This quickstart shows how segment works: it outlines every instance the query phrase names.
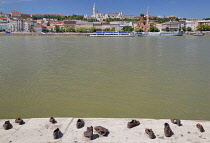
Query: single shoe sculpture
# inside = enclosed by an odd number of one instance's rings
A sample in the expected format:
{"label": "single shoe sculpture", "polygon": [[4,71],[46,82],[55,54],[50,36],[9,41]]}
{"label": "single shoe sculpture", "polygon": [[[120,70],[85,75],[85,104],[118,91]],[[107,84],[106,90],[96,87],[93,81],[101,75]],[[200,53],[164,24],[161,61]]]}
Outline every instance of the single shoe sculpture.
{"label": "single shoe sculpture", "polygon": [[54,130],[53,135],[54,139],[56,139],[60,138],[61,132],[59,129],[60,128],[58,128]]}
{"label": "single shoe sculpture", "polygon": [[83,119],[78,119],[76,125],[76,126],[78,129],[83,127],[85,123]]}
{"label": "single shoe sculpture", "polygon": [[21,125],[25,123],[21,118],[17,118],[16,120],[15,118],[15,123],[19,123],[19,125]]}
{"label": "single shoe sculpture", "polygon": [[154,131],[153,133],[152,129],[145,129],[145,131],[149,136],[150,139],[154,139],[155,138]]}
{"label": "single shoe sculpture", "polygon": [[174,124],[178,124],[176,125],[181,126],[181,120],[179,119],[171,119],[171,122]]}
{"label": "single shoe sculpture", "polygon": [[49,122],[54,123],[56,123],[56,121],[52,116],[49,120]]}
{"label": "single shoe sculpture", "polygon": [[131,122],[128,122],[127,126],[128,128],[132,128],[139,125],[140,123],[140,122],[136,120],[132,120]]}
{"label": "single shoe sculpture", "polygon": [[93,138],[93,127],[91,126],[92,127],[87,127],[87,131],[84,132],[84,136],[89,138],[91,141]]}
{"label": "single shoe sculpture", "polygon": [[105,136],[107,136],[109,134],[109,130],[101,126],[97,126],[94,128],[98,133],[99,134]]}
{"label": "single shoe sculpture", "polygon": [[6,131],[7,130],[12,128],[11,122],[10,124],[10,121],[5,121],[4,125],[3,123],[3,127]]}
{"label": "single shoe sculpture", "polygon": [[180,119],[176,119],[177,125],[180,126],[181,126],[181,120]]}
{"label": "single shoe sculpture", "polygon": [[165,123],[164,126],[164,133],[166,137],[170,137],[171,135],[171,129],[168,123]]}
{"label": "single shoe sculpture", "polygon": [[205,131],[202,125],[198,123],[197,125],[196,123],[196,127],[201,131],[199,132],[204,132]]}

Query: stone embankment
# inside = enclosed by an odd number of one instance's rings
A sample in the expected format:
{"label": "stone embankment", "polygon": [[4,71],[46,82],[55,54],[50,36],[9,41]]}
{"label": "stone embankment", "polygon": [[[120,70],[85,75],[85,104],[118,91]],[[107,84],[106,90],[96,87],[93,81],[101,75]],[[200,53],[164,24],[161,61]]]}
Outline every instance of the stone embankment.
{"label": "stone embankment", "polygon": [[[181,120],[181,126],[171,123],[170,119],[162,119],[158,120],[152,119],[134,119],[140,121],[140,125],[133,128],[127,128],[127,123],[133,119],[123,118],[83,118],[85,124],[83,128],[77,129],[76,124],[78,118],[54,118],[57,122],[54,124],[49,122],[49,118],[32,118],[30,119],[24,119],[25,124],[21,125],[15,123],[15,119],[10,119],[9,120],[13,127],[8,130],[4,130],[3,125],[8,119],[0,119],[0,142],[3,143],[47,143],[51,142],[62,143],[82,143],[90,142],[97,143],[106,143],[104,142],[113,143],[148,143],[152,142],[165,143],[178,143],[176,142],[183,143],[191,142],[198,143],[210,143],[210,121],[201,121],[185,120]],[[96,131],[93,132],[93,140],[89,140],[89,138],[84,137],[84,133],[89,126],[101,126],[107,128],[109,132],[108,136],[104,136],[98,135]],[[168,123],[172,131],[171,137],[166,137],[164,134],[164,123]],[[62,134],[59,139],[53,139],[53,131],[58,128],[59,128]],[[152,129],[155,135],[155,139],[150,139],[148,135],[145,132],[145,128]],[[205,132],[200,132],[196,126],[199,122],[202,126],[203,125]]]}
{"label": "stone embankment", "polygon": [[88,36],[91,34],[89,33],[5,33],[1,32],[0,35],[1,36]]}

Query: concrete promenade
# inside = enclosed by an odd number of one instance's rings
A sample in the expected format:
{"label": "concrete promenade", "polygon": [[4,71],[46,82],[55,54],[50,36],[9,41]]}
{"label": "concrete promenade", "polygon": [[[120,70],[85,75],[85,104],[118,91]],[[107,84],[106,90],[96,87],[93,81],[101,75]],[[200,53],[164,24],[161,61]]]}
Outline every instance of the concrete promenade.
{"label": "concrete promenade", "polygon": [[[100,143],[152,143],[150,142],[159,143],[210,143],[210,121],[201,121],[185,120],[181,120],[182,126],[177,126],[176,124],[172,124],[169,119],[162,119],[158,120],[152,119],[134,119],[140,121],[140,125],[131,129],[127,128],[127,123],[133,119],[125,118],[81,118],[85,121],[85,125],[83,128],[79,129],[76,128],[76,123],[79,118],[58,118],[54,117],[57,123],[53,124],[49,122],[49,118],[39,118],[23,119],[26,123],[22,125],[15,123],[15,119],[0,119],[0,142],[3,143],[66,143],[83,143],[87,142]],[[87,127],[91,126],[102,126],[108,129],[110,133],[106,137],[98,135],[96,131],[94,131],[94,139],[92,140],[85,138],[83,134]],[[173,133],[172,137],[164,137],[164,123],[169,123]],[[62,133],[62,137],[59,139],[53,139],[53,131],[58,127]],[[156,137],[155,139],[150,139],[145,132],[146,128],[152,129]],[[4,130],[3,127],[4,122],[9,120],[13,127],[8,130]],[[205,132],[201,133],[196,127],[197,122],[203,125]]]}

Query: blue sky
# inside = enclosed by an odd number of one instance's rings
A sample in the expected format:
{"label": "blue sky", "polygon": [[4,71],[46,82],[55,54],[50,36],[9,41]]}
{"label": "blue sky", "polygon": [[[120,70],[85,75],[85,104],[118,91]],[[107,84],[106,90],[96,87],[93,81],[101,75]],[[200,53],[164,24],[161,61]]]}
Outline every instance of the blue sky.
{"label": "blue sky", "polygon": [[73,14],[88,15],[92,15],[92,8],[95,1],[96,7],[99,12],[104,14],[107,13],[117,13],[123,11],[125,15],[134,15],[138,16],[142,13],[146,14],[147,7],[150,6],[150,12],[152,16],[164,16],[174,15],[178,17],[187,18],[205,18],[210,17],[210,0],[0,0],[0,11],[6,13],[10,13],[11,10],[18,11],[22,13],[39,14],[62,14],[69,15]]}

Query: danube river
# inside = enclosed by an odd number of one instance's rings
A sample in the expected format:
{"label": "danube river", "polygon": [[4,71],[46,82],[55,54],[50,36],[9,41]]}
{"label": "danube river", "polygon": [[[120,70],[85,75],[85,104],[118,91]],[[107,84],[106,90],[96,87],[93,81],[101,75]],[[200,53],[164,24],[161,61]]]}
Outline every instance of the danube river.
{"label": "danube river", "polygon": [[48,117],[52,116],[57,117],[94,117],[143,118],[166,118],[197,119],[210,120],[210,37],[204,37],[186,36],[180,37],[141,37],[121,38],[113,37],[109,38],[89,37],[11,37],[2,36],[0,39],[0,118],[19,118]]}

